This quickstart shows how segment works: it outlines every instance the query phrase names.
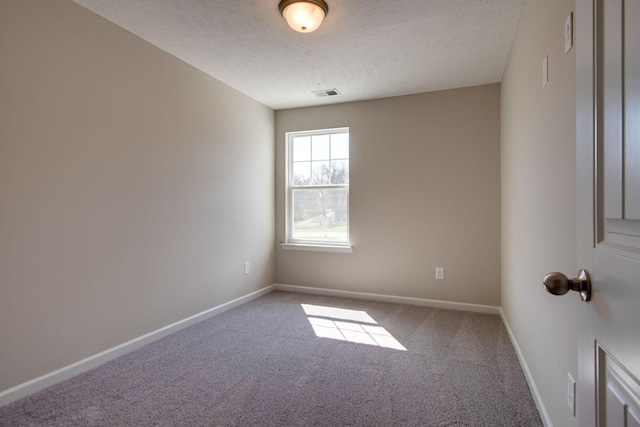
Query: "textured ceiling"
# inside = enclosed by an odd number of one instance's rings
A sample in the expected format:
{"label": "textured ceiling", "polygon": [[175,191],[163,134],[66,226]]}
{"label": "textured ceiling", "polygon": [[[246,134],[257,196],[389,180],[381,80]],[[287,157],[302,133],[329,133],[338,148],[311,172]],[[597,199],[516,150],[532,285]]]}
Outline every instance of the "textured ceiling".
{"label": "textured ceiling", "polygon": [[[279,109],[370,99],[499,82],[502,77],[524,0],[328,0],[329,12],[319,31],[307,34],[297,33],[288,27],[278,10],[279,0],[73,0],[85,7],[268,106]],[[318,98],[312,91],[336,88],[342,95]]]}

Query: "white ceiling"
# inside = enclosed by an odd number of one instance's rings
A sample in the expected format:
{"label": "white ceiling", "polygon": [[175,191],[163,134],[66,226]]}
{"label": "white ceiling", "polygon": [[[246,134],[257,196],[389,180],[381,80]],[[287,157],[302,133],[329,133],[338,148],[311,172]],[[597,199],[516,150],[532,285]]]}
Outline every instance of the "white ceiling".
{"label": "white ceiling", "polygon": [[[273,109],[281,109],[386,97],[500,82],[506,64],[520,14],[526,0],[327,0],[329,12],[321,27],[315,33],[303,34],[291,30],[278,12],[278,0],[73,0],[87,8]],[[336,88],[340,96],[317,98],[312,91]]]}

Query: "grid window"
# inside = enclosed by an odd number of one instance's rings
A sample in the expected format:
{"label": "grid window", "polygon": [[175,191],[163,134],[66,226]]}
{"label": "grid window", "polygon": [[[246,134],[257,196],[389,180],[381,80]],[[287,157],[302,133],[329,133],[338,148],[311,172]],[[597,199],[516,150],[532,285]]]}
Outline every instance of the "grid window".
{"label": "grid window", "polygon": [[349,211],[348,207],[349,191],[349,128],[341,128],[329,130],[287,133],[288,165],[287,190],[287,240],[291,243],[304,243],[334,245],[349,245]]}

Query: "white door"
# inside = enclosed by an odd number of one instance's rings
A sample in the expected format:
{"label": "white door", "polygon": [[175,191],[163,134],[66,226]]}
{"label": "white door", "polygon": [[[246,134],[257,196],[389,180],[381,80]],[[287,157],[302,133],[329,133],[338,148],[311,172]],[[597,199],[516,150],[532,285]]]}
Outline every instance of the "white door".
{"label": "white door", "polygon": [[640,35],[640,0],[576,0],[577,94],[577,151],[578,183],[577,188],[578,264],[591,273],[593,294],[590,302],[580,303],[579,316],[579,371],[577,405],[579,427],[606,426],[640,426]]}

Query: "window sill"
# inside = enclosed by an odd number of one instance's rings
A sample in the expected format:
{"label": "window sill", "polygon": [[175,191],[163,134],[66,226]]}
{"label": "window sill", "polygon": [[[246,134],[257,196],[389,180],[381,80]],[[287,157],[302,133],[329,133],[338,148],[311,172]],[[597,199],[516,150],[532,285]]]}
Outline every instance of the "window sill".
{"label": "window sill", "polygon": [[346,253],[353,253],[353,247],[348,245],[341,245],[339,246],[306,244],[296,243],[282,243],[281,245],[282,249],[287,250],[315,251],[323,252]]}

